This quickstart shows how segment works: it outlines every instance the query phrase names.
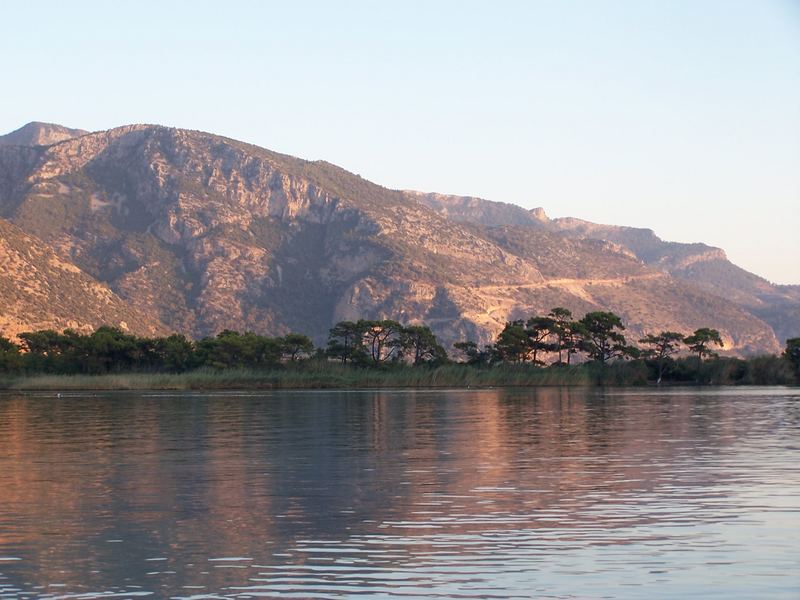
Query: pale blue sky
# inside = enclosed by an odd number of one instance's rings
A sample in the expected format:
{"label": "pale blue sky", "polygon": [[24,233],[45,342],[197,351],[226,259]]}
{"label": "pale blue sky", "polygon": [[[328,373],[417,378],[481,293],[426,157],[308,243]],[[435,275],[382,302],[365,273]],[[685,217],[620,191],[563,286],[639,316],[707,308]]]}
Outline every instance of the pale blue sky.
{"label": "pale blue sky", "polygon": [[309,159],[323,158],[388,187],[473,195],[545,209],[552,216],[574,216],[600,222],[650,227],[667,240],[707,242],[725,248],[736,263],[779,283],[800,283],[800,1],[681,0],[474,2],[168,2],[3,2],[0,24],[0,131],[10,131],[33,119],[96,130],[139,121],[211,131]]}

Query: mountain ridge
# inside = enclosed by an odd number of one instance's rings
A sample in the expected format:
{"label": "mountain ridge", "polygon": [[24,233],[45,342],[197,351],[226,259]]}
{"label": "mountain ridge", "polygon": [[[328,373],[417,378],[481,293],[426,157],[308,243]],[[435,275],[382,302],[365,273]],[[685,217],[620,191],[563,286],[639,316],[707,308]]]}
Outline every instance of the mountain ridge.
{"label": "mountain ridge", "polygon": [[615,309],[628,321],[632,337],[651,327],[685,330],[718,324],[730,351],[746,354],[780,349],[772,327],[750,311],[698,285],[688,277],[678,278],[656,262],[649,264],[620,240],[604,239],[558,225],[541,211],[471,202],[471,219],[437,208],[435,196],[384,188],[325,161],[308,161],[209,133],[150,125],[131,125],[69,138],[44,147],[0,146],[0,217],[50,246],[57,254],[111,290],[133,310],[152,315],[167,329],[202,337],[226,328],[281,334],[291,330],[308,332],[320,342],[336,320],[364,317],[389,317],[411,322],[428,322],[447,343],[466,338],[488,343],[507,320],[564,304],[576,311]]}
{"label": "mountain ridge", "polygon": [[[738,303],[768,321],[782,341],[797,334],[800,329],[800,285],[785,285],[775,284],[732,263],[723,249],[699,242],[687,243],[663,241],[652,229],[594,223],[573,217],[548,218],[541,208],[527,210],[515,205],[466,196],[470,209],[462,209],[466,197],[427,193],[422,195],[428,206],[454,219],[488,224],[512,221],[528,223],[532,226],[560,232],[570,237],[607,240],[627,248],[644,263],[666,271],[677,278],[689,282],[717,295],[728,298],[736,298]],[[537,213],[535,218],[526,212]]]}

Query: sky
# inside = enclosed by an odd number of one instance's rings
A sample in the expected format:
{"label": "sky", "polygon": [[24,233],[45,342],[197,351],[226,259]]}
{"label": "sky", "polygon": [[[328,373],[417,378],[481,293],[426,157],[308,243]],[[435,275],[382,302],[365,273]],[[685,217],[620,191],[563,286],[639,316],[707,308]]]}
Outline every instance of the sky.
{"label": "sky", "polygon": [[652,228],[664,239],[686,242],[701,241],[724,248],[733,262],[774,282],[800,284],[800,0],[599,0],[314,2],[297,0],[290,2],[17,2],[3,1],[0,25],[0,132],[8,132],[36,119],[94,131],[131,123],[155,123],[217,133],[304,158],[328,160],[386,187],[468,195],[545,209],[551,217],[572,216],[598,222]]}

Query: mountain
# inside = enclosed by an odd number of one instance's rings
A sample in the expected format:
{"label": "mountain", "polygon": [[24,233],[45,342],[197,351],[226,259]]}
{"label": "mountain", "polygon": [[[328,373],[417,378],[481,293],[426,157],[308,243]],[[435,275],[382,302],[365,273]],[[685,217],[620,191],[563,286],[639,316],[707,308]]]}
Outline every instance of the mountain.
{"label": "mountain", "polygon": [[704,291],[728,299],[769,324],[781,342],[800,333],[800,285],[776,285],[731,263],[723,250],[701,243],[680,243],[664,241],[649,229],[598,224],[574,218],[548,218],[542,208],[527,210],[515,205],[484,200],[479,198],[407,192],[437,212],[456,221],[494,227],[513,224],[562,234],[573,239],[591,239],[608,241],[630,250],[634,256],[647,265],[668,273],[675,278],[689,283]]}
{"label": "mountain", "polygon": [[606,239],[622,244],[631,249],[644,262],[669,273],[675,278],[690,282],[707,292],[729,299],[766,322],[772,327],[781,343],[790,337],[796,337],[800,331],[800,286],[783,286],[773,284],[763,278],[748,272],[729,261],[723,250],[700,243],[687,244],[663,241],[648,229],[589,224],[573,219],[553,219],[552,224],[555,229],[572,236]]}
{"label": "mountain", "polygon": [[0,145],[36,146],[41,145],[47,145],[74,138],[84,135],[89,132],[78,129],[71,129],[55,124],[36,122],[31,122],[16,130],[6,135],[0,136]]}
{"label": "mountain", "polygon": [[731,353],[776,352],[780,348],[774,329],[747,307],[672,272],[656,260],[646,260],[624,240],[589,234],[548,219],[543,212],[483,201],[389,190],[324,161],[307,161],[207,133],[148,125],[133,125],[74,137],[46,146],[0,146],[0,215],[111,292],[131,309],[166,328],[201,337],[228,328],[273,334],[302,330],[322,342],[331,324],[342,319],[391,317],[407,322],[426,321],[447,344],[466,338],[489,343],[507,320],[563,305],[580,314],[587,310],[612,309],[627,321],[633,340],[646,330],[671,329],[688,332],[700,326],[718,327]]}

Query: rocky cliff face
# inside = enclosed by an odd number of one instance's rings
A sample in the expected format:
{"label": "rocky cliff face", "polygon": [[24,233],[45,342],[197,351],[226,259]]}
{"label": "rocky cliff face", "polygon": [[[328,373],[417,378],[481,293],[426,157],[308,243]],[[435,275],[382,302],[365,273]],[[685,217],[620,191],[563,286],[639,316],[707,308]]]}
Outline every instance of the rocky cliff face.
{"label": "rocky cliff face", "polygon": [[322,342],[331,324],[341,319],[389,317],[409,322],[427,322],[448,344],[466,337],[488,343],[508,319],[563,305],[577,311],[611,309],[627,318],[633,337],[647,329],[669,328],[687,331],[704,325],[720,328],[731,351],[776,351],[779,347],[772,328],[748,311],[642,260],[635,250],[619,240],[565,234],[541,212],[502,205],[483,211],[483,201],[387,190],[326,162],[310,162],[201,132],[137,125],[74,137],[43,148],[5,147],[0,157],[0,214],[109,289],[134,311],[151,315],[167,328],[202,337],[226,328],[280,334],[291,330],[307,332]]}

